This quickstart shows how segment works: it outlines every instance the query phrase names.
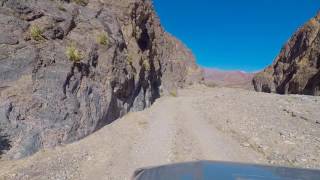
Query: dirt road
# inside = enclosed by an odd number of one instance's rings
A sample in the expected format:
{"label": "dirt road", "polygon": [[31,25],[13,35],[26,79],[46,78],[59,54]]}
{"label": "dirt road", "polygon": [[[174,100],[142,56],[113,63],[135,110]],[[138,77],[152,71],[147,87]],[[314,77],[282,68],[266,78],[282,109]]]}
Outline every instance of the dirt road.
{"label": "dirt road", "polygon": [[177,97],[163,97],[156,101],[152,107],[142,112],[131,113],[84,139],[75,143],[51,149],[43,150],[31,157],[17,161],[0,161],[0,178],[7,179],[129,179],[136,168],[179,162],[198,160],[214,160],[272,164],[291,166],[320,168],[320,131],[319,116],[320,98],[307,96],[286,96],[258,93],[244,90],[224,88],[210,88],[199,86],[179,91]]}

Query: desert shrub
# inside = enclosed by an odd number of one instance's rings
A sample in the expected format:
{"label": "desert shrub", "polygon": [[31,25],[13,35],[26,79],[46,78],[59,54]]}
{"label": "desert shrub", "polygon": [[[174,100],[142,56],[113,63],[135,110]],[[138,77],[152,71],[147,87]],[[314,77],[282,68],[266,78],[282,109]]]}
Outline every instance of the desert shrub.
{"label": "desert shrub", "polygon": [[76,48],[74,44],[71,44],[71,45],[67,47],[66,52],[66,54],[69,60],[74,62],[75,63],[79,63],[82,59],[83,57],[80,51]]}
{"label": "desert shrub", "polygon": [[173,97],[177,97],[178,95],[177,96],[177,91],[176,90],[172,90],[171,92],[170,90],[170,95]]}
{"label": "desert shrub", "polygon": [[97,40],[98,43],[102,45],[107,45],[108,43],[108,37],[105,33],[101,33],[103,34],[98,35]]}
{"label": "desert shrub", "polygon": [[130,65],[131,64],[133,63],[133,59],[132,55],[128,55],[127,57],[127,61]]}
{"label": "desert shrub", "polygon": [[33,39],[37,41],[43,40],[44,38],[42,34],[44,32],[36,25],[32,25],[30,28],[30,34],[32,38]]}
{"label": "desert shrub", "polygon": [[71,0],[74,2],[79,5],[84,6],[86,6],[88,4],[88,0]]}
{"label": "desert shrub", "polygon": [[149,71],[150,69],[150,65],[148,60],[144,60],[142,64],[145,70]]}
{"label": "desert shrub", "polygon": [[208,88],[209,87],[214,88],[218,86],[216,83],[208,81],[206,81],[205,84]]}
{"label": "desert shrub", "polygon": [[60,4],[58,5],[58,9],[65,12],[67,10],[62,6],[64,5]]}

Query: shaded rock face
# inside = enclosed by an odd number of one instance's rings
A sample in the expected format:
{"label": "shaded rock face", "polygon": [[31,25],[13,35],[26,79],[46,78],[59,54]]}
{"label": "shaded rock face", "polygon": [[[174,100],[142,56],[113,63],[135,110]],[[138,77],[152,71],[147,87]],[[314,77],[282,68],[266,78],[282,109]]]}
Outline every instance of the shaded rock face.
{"label": "shaded rock face", "polygon": [[302,28],[299,29],[282,49],[280,53],[272,65],[267,68],[262,72],[258,73],[253,79],[253,83],[255,90],[269,93],[273,92],[281,94],[297,94],[320,95],[320,12],[318,15],[305,24]]}
{"label": "shaded rock face", "polygon": [[[32,154],[41,149],[75,141],[86,136],[131,111],[139,111],[151,105],[161,94],[170,92],[176,88],[200,81],[202,77],[201,70],[197,67],[190,51],[184,47],[182,43],[163,31],[159,21],[153,9],[151,0],[129,0],[125,1],[111,0],[92,0],[87,3],[78,4],[72,1],[45,0],[41,1],[33,0],[0,0],[0,126],[0,152],[5,153],[2,158],[21,158]],[[80,53],[81,62],[71,62],[66,53],[67,49],[73,45]],[[40,40],[36,41],[31,32],[32,27],[38,27],[40,31]],[[99,38],[104,33],[107,37],[107,43],[99,43]]]}

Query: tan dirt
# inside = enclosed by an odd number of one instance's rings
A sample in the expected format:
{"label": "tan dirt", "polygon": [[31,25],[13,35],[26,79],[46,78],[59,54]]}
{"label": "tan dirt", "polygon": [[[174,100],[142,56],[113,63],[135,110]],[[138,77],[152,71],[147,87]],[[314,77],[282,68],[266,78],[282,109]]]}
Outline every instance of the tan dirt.
{"label": "tan dirt", "polygon": [[0,161],[0,179],[129,179],[134,171],[138,168],[180,162],[199,160],[212,160],[269,164],[273,164],[289,166],[320,168],[320,133],[319,116],[320,98],[316,97],[295,95],[287,96],[259,93],[244,90],[227,88],[209,88],[202,86],[196,86],[188,89],[180,90],[177,97],[166,96],[158,99],[152,107],[144,111],[131,113],[82,140],[77,142],[52,149],[45,149],[30,157],[16,161]]}

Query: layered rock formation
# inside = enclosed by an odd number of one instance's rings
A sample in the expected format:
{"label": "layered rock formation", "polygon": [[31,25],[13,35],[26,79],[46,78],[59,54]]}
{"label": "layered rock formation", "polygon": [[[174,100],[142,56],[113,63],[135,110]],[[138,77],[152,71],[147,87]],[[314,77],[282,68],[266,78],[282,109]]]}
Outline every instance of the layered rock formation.
{"label": "layered rock formation", "polygon": [[272,65],[267,68],[262,72],[258,73],[254,78],[253,83],[256,91],[273,92],[281,94],[297,94],[320,95],[320,11],[318,14],[297,31],[284,47],[282,49],[280,53]]}
{"label": "layered rock formation", "polygon": [[6,142],[6,146],[0,146],[5,158],[19,158],[27,156],[41,149],[75,141],[86,136],[130,111],[139,111],[151,105],[162,93],[166,93],[190,83],[201,81],[201,70],[197,67],[190,51],[180,42],[168,34],[164,32],[149,0],[41,0],[0,0],[0,132],[1,142]]}
{"label": "layered rock formation", "polygon": [[224,71],[216,69],[204,68],[204,79],[205,83],[209,86],[219,86],[232,87],[236,87],[253,90],[252,83],[251,83],[253,78],[255,74],[253,73],[248,73],[240,71]]}

